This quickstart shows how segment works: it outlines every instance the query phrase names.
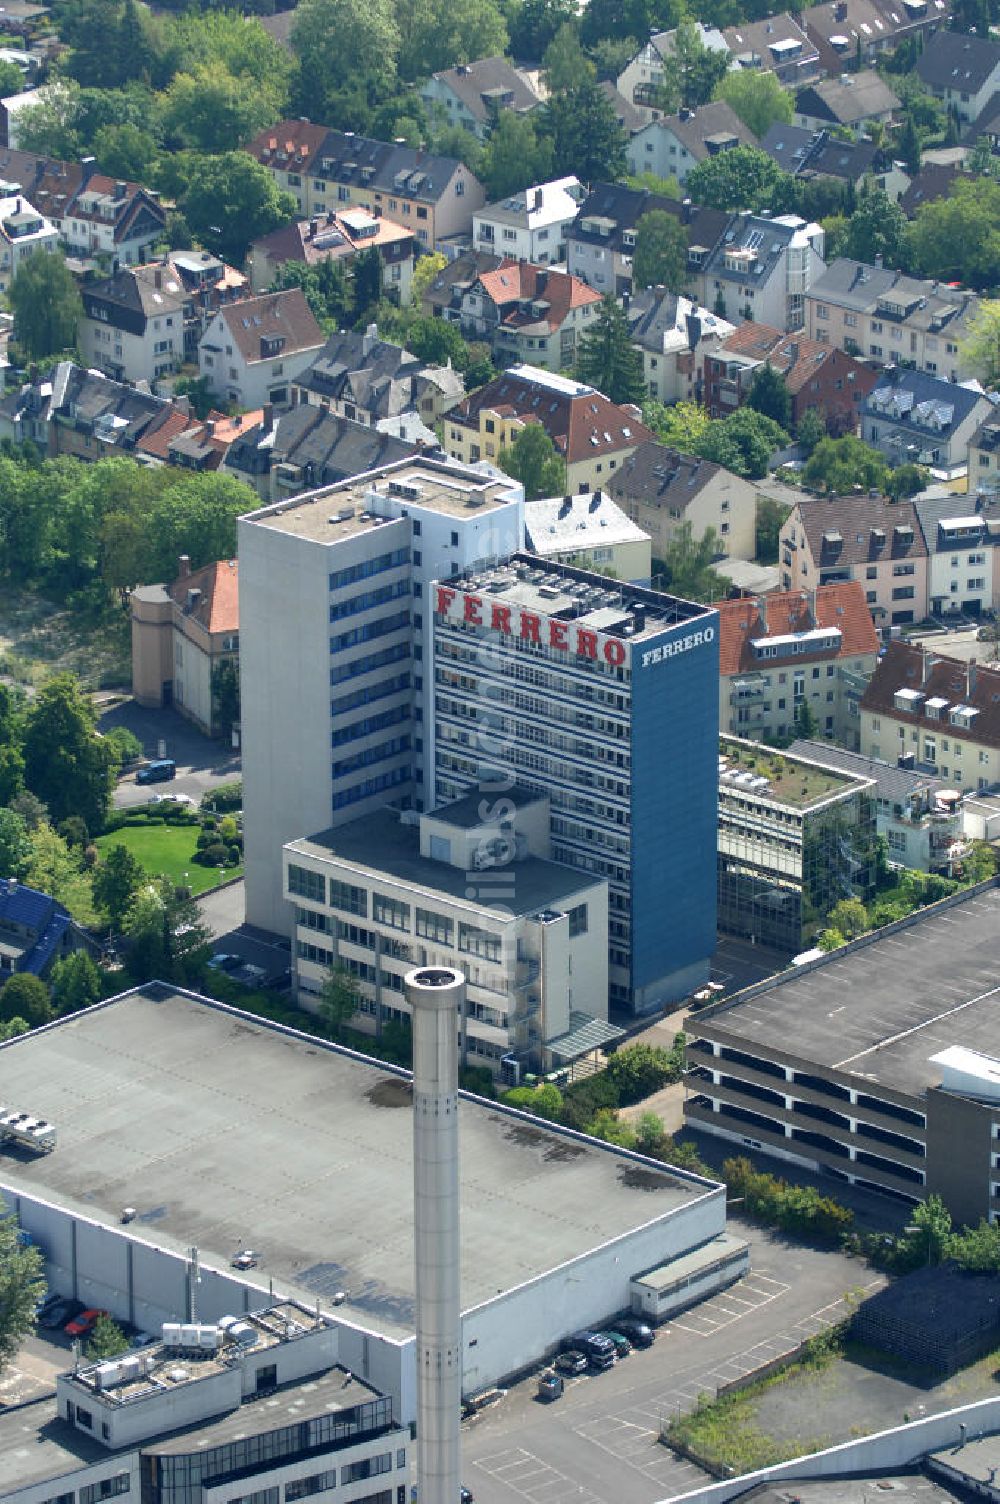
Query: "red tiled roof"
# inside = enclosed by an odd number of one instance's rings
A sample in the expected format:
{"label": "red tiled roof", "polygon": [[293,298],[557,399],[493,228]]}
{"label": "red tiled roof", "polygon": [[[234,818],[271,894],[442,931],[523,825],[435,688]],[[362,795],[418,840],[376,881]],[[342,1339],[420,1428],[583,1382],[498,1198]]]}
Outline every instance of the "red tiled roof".
{"label": "red tiled roof", "polygon": [[831,346],[795,333],[789,334],[768,326],[748,321],[739,326],[716,353],[717,360],[728,354],[739,354],[770,363],[784,378],[791,394],[795,396],[827,361],[838,355],[857,366],[860,372],[866,369]]}
{"label": "red tiled roof", "polygon": [[[727,676],[772,664],[772,660],[762,660],[753,653],[749,643],[754,638],[782,636],[818,628],[839,628],[842,636],[837,658],[878,653],[879,642],[861,582],[852,581],[821,586],[816,590],[814,607],[807,592],[797,591],[768,594],[765,599],[766,627],[763,619],[760,600],[751,598],[718,602],[720,649],[720,676]],[[831,657],[830,651],[822,650],[795,656],[796,665]]]}
{"label": "red tiled roof", "polygon": [[[1000,748],[1000,671],[938,654],[932,650],[900,641],[892,641],[878,665],[861,701],[861,707],[914,726],[922,725],[929,731],[940,730],[949,737]],[[894,705],[894,696],[901,689],[917,690],[925,696],[916,712],[902,711]],[[949,718],[949,709],[959,705],[974,707],[978,711],[968,728],[954,725]],[[926,699],[943,699],[949,708],[943,710],[941,718],[933,719],[924,714]],[[965,771],[972,778],[972,768]]]}
{"label": "red tiled roof", "polygon": [[237,633],[239,628],[238,583],[238,562],[233,559],[214,562],[188,574],[178,577],[168,589],[172,599],[180,606],[186,605],[189,590],[198,589],[203,593],[193,616],[209,633]]}
{"label": "red tiled roof", "polygon": [[540,422],[561,456],[570,464],[631,450],[653,438],[653,434],[642,422],[637,412],[614,404],[601,393],[582,385],[571,395],[507,371],[467,398],[448,413],[448,422],[462,424],[478,431],[480,411]]}
{"label": "red tiled roof", "polygon": [[168,457],[170,444],[172,440],[196,425],[196,420],[190,415],[175,409],[166,414],[162,421],[154,428],[148,430],[138,441],[136,447],[139,451],[166,461]]}
{"label": "red tiled roof", "polygon": [[[480,275],[479,283],[485,293],[498,308],[517,302],[543,302],[549,305],[545,320],[553,331],[560,327],[572,309],[601,302],[601,295],[574,276],[513,259],[506,259],[494,270]],[[501,313],[501,322],[506,321]]]}

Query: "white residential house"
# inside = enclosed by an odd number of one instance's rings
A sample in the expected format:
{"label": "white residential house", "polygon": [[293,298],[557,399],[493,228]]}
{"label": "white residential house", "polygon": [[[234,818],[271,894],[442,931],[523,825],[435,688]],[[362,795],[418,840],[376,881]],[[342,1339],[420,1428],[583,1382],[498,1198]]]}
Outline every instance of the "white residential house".
{"label": "white residential house", "polygon": [[562,263],[566,255],[565,228],[575,220],[585,192],[577,177],[569,176],[548,183],[537,185],[476,211],[473,217],[473,242],[475,250],[543,265]]}
{"label": "white residential house", "polygon": [[[661,96],[665,75],[665,61],[673,55],[675,30],[654,33],[650,39],[629,62],[617,79],[617,91],[636,109],[644,124],[656,120],[663,112]],[[720,31],[696,22],[702,46],[710,50],[728,53],[729,49],[725,39]]]}
{"label": "white residential house", "polygon": [[805,295],[824,270],[825,235],[821,226],[791,215],[769,217],[747,214],[734,216],[724,234],[703,263],[702,301],[723,319],[740,317],[789,332],[805,327]]}
{"label": "white residential house", "polygon": [[534,78],[502,57],[495,56],[466,63],[432,74],[420,88],[420,96],[424,104],[440,115],[448,125],[458,125],[484,141],[500,111],[510,110],[520,114],[527,114],[541,103],[543,95]]}
{"label": "white residential house", "polygon": [[660,287],[651,287],[632,295],[626,309],[632,343],[641,355],[644,379],[650,396],[668,404],[680,401],[703,401],[704,357],[718,350],[734,332],[734,326],[688,298]]}
{"label": "white residential house", "polygon": [[150,266],[119,269],[113,276],[83,287],[84,316],[79,323],[78,337],[84,364],[101,370],[118,381],[132,383],[144,381],[152,385],[157,380],[178,370],[184,359],[184,317],[185,295],[183,284],[170,268],[159,263]]}
{"label": "white residential house", "polygon": [[26,199],[19,195],[0,197],[0,293],[6,293],[22,262],[36,251],[55,252],[58,245],[58,231],[52,223],[32,207]]}
{"label": "white residential house", "polygon": [[663,115],[636,133],[628,143],[626,153],[630,171],[637,176],[648,171],[661,178],[675,177],[682,187],[691,170],[700,162],[740,145],[755,146],[758,142],[727,102],[718,100],[694,110],[683,108],[675,115]]}
{"label": "white residential house", "polygon": [[1000,44],[994,36],[985,38],[956,31],[939,30],[927,43],[915,64],[915,71],[922,84],[964,122],[976,121],[1000,88]]}
{"label": "white residential house", "polygon": [[927,466],[936,480],[952,483],[966,478],[970,439],[992,411],[990,400],[973,386],[958,385],[916,370],[891,368],[867,397],[861,409],[861,435],[865,442],[878,449],[894,465],[915,463]]}
{"label": "white residential house", "polygon": [[300,288],[255,297],[221,309],[208,324],[199,344],[199,370],[216,396],[245,408],[289,404],[292,381],[308,367],[324,346],[324,337]]}

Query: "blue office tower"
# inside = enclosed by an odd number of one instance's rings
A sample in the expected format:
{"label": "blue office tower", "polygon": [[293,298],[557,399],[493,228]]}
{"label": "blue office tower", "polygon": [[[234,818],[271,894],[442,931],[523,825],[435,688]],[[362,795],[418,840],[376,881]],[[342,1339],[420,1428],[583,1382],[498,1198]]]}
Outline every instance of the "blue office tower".
{"label": "blue office tower", "polygon": [[605,878],[609,889],[609,999],[619,1013],[644,1014],[683,998],[706,979],[715,945],[718,758],[718,616],[714,609],[524,553],[496,565],[432,586],[434,695],[424,738],[434,745],[431,807],[480,788],[487,797],[514,783],[549,795],[551,858]]}

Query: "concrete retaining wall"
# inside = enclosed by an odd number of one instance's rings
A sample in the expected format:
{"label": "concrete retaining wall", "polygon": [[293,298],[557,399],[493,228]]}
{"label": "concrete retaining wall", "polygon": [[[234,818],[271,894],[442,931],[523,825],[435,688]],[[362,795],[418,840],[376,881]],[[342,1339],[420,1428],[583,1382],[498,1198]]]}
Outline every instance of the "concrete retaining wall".
{"label": "concrete retaining wall", "polygon": [[786,1480],[804,1481],[814,1479],[860,1476],[904,1469],[917,1463],[925,1454],[958,1445],[963,1439],[963,1426],[968,1440],[1000,1431],[1000,1396],[925,1418],[915,1422],[730,1480],[720,1482],[659,1502],[668,1504],[727,1504],[761,1485]]}

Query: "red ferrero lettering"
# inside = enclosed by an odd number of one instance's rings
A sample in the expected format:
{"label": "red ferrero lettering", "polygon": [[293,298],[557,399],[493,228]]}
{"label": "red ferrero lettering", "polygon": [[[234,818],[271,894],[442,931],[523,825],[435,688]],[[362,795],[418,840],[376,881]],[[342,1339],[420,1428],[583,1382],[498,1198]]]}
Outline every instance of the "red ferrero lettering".
{"label": "red ferrero lettering", "polygon": [[566,622],[550,618],[549,625],[549,638],[550,646],[564,649],[568,649],[568,626]]}
{"label": "red ferrero lettering", "polygon": [[507,634],[511,632],[510,618],[511,607],[492,603],[491,624],[492,629]]}
{"label": "red ferrero lettering", "polygon": [[603,654],[606,662],[613,667],[618,667],[624,664],[626,656],[625,644],[617,639],[612,638],[605,641],[603,647]]}
{"label": "red ferrero lettering", "polygon": [[583,629],[578,629],[576,650],[578,656],[586,657],[596,661],[597,655],[597,636],[594,632]]}
{"label": "red ferrero lettering", "polygon": [[447,614],[449,608],[455,597],[455,591],[447,587],[441,586],[437,586],[437,595],[436,614]]}
{"label": "red ferrero lettering", "polygon": [[540,618],[535,614],[522,611],[520,621],[520,636],[522,640],[540,644]]}
{"label": "red ferrero lettering", "polygon": [[464,620],[468,623],[482,625],[482,618],[480,612],[482,602],[481,598],[466,594],[464,598]]}

